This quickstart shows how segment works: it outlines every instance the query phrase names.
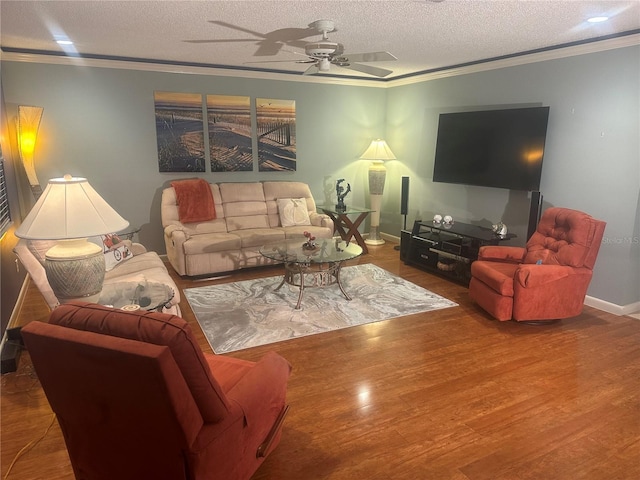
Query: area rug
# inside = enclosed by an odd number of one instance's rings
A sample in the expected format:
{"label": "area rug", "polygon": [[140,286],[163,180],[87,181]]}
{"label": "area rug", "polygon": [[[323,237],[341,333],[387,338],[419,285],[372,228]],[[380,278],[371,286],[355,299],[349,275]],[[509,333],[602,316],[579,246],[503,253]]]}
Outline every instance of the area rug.
{"label": "area rug", "polygon": [[282,276],[185,289],[184,294],[214,352],[220,354],[276,342],[389,319],[406,315],[456,306],[457,304],[371,264],[344,267],[341,271],[341,282],[352,300],[346,300],[337,285],[320,288],[305,288],[301,309],[295,310],[299,291],[298,287],[285,285],[277,291],[273,291],[281,282]]}

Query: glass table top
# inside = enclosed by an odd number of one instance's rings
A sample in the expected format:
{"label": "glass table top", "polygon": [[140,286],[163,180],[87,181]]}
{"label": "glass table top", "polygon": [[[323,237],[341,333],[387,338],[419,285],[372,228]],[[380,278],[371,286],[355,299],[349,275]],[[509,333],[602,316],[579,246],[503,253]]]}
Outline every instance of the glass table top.
{"label": "glass table top", "polygon": [[289,263],[329,263],[346,261],[357,257],[362,254],[363,250],[356,242],[345,242],[339,238],[325,239],[318,239],[315,241],[317,246],[314,250],[309,250],[302,248],[305,241],[304,237],[296,239],[278,243],[266,245],[260,248],[260,252],[263,256],[273,260]]}
{"label": "glass table top", "polygon": [[137,306],[142,310],[160,310],[169,303],[173,298],[175,293],[172,288],[165,284],[140,280],[142,281],[117,282],[106,284],[103,287],[98,303],[115,308],[121,309],[125,307],[130,310]]}
{"label": "glass table top", "polygon": [[329,212],[336,215],[341,214],[345,214],[370,213],[374,211],[374,210],[347,205],[345,210],[336,210],[335,205],[321,205],[316,208],[325,212]]}

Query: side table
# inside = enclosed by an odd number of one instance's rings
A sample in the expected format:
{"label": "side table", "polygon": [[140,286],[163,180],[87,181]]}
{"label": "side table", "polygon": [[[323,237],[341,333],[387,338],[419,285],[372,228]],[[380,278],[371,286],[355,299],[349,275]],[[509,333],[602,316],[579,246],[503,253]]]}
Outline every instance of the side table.
{"label": "side table", "polygon": [[[368,248],[358,229],[363,220],[374,210],[355,207],[348,207],[343,211],[336,210],[334,206],[319,206],[318,208],[332,219],[334,223],[334,228],[340,235],[343,241],[349,243],[353,237],[356,242],[362,249],[363,253],[368,253]],[[357,215],[353,222],[348,215]]]}
{"label": "side table", "polygon": [[133,237],[137,234],[138,234],[141,229],[141,227],[137,226],[129,226],[128,228],[124,230],[117,233],[115,234],[122,240],[128,240],[133,241]]}

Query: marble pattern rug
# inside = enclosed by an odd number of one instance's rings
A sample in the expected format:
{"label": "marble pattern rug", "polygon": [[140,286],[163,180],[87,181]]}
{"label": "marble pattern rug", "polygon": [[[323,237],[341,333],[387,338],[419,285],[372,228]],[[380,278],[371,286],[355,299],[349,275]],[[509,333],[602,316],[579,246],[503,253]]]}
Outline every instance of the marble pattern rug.
{"label": "marble pattern rug", "polygon": [[353,300],[347,301],[337,285],[319,288],[305,288],[301,309],[295,310],[299,291],[298,287],[285,285],[275,293],[274,289],[281,282],[282,276],[185,289],[184,293],[214,352],[220,354],[309,335],[385,320],[411,314],[457,306],[457,304],[371,264],[343,267],[341,271],[342,284]]}

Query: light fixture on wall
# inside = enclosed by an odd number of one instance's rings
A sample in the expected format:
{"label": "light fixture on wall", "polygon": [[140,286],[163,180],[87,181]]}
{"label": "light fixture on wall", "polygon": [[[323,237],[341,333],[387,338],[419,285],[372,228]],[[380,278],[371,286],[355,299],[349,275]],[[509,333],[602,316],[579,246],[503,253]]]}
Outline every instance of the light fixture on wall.
{"label": "light fixture on wall", "polygon": [[372,211],[371,218],[370,231],[365,243],[372,245],[381,245],[385,243],[379,233],[380,214],[385,180],[386,176],[386,169],[384,165],[384,161],[391,160],[396,160],[395,156],[384,140],[378,139],[372,141],[368,148],[360,157],[360,159],[372,161],[369,170],[369,179],[370,207]]}
{"label": "light fixture on wall", "polygon": [[33,195],[38,200],[42,192],[35,170],[34,155],[38,131],[44,108],[35,106],[26,106],[18,105],[17,131],[18,149],[20,158],[30,184]]}
{"label": "light fixture on wall", "polygon": [[34,240],[60,240],[45,253],[45,269],[48,281],[61,304],[76,299],[95,302],[99,298],[105,274],[105,262],[102,248],[95,244],[87,241],[87,237],[96,236],[116,232],[127,227],[130,223],[124,219],[92,188],[87,179],[65,175],[64,178],[51,179],[40,198],[14,234],[19,237]]}

